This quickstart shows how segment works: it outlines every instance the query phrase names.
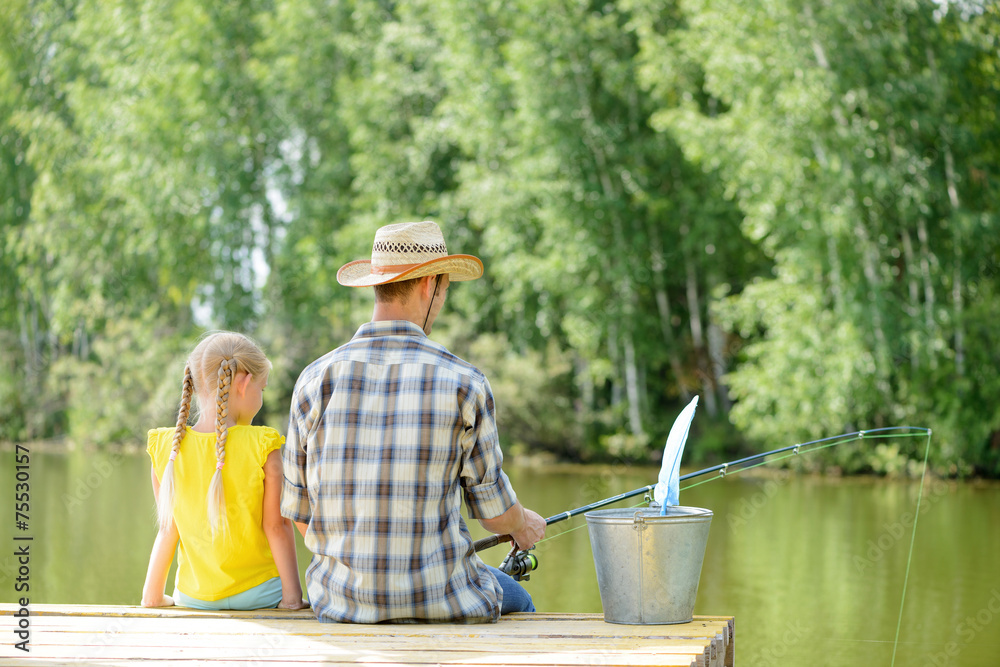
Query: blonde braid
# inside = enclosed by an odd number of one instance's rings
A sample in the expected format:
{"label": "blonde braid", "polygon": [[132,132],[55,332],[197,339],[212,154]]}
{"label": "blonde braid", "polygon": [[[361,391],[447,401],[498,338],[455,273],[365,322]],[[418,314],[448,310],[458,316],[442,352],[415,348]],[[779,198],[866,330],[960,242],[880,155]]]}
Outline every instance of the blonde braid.
{"label": "blonde braid", "polygon": [[226,508],[222,474],[222,468],[225,462],[225,447],[228,435],[228,421],[229,399],[233,379],[236,373],[237,363],[235,359],[223,359],[218,370],[217,409],[217,417],[216,430],[217,434],[216,449],[217,466],[209,487],[207,500],[208,518],[213,536],[226,530]]}
{"label": "blonde braid", "polygon": [[180,445],[186,433],[186,428],[190,412],[191,398],[194,391],[194,383],[190,365],[185,365],[181,397],[178,412],[177,422],[168,462],[162,474],[159,488],[157,506],[158,522],[161,530],[166,530],[172,521],[175,490],[174,460],[179,452]]}

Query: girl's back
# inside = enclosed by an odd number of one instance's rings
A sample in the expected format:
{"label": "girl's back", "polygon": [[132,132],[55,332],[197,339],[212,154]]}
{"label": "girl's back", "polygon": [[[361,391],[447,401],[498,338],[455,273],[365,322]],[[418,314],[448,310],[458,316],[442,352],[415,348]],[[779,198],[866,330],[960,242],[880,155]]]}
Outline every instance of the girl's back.
{"label": "girl's back", "polygon": [[[188,427],[178,455],[174,462],[175,485],[174,518],[179,535],[178,568],[177,576],[178,586],[187,596],[210,601],[233,595],[279,575],[262,526],[264,479],[263,466],[269,453],[281,447],[283,438],[274,428],[260,426],[238,425],[230,428],[226,448],[226,461],[222,471],[227,517],[227,530],[213,539],[210,525],[206,520],[206,500],[211,479],[216,470],[216,433],[199,433]],[[149,432],[147,449],[159,479],[168,462],[175,428],[157,428]]]}
{"label": "girl's back", "polygon": [[[283,476],[280,449],[284,439],[274,429],[251,424],[261,407],[271,365],[259,347],[242,333],[218,332],[206,335],[189,356],[185,366],[177,422],[174,428],[152,429],[148,434],[147,451],[151,458],[151,479],[159,522],[143,589],[142,606],[154,607],[178,604],[203,609],[303,608],[299,579],[292,522],[280,515],[280,495]],[[179,556],[173,596],[167,595],[164,589],[175,551]],[[187,425],[192,408],[198,409],[199,417],[193,428]]]}

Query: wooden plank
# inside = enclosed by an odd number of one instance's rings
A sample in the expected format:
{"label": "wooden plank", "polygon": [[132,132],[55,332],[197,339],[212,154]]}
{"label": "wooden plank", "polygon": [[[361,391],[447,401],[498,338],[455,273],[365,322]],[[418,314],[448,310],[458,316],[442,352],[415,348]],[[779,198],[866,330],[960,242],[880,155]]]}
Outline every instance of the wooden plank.
{"label": "wooden plank", "polygon": [[690,665],[693,655],[704,652],[704,647],[695,647],[683,653],[668,653],[659,651],[609,650],[596,648],[583,650],[557,648],[545,651],[519,651],[510,646],[507,650],[481,651],[465,651],[442,647],[434,649],[426,647],[410,650],[390,650],[378,648],[350,649],[328,645],[293,648],[283,647],[258,650],[229,646],[191,647],[186,645],[180,646],[135,647],[114,645],[98,647],[100,651],[92,652],[89,647],[70,646],[48,647],[38,652],[47,659],[57,659],[100,662],[115,660],[157,661],[168,658],[202,663],[217,660],[241,661],[247,663],[280,661],[307,662],[319,659],[348,664],[378,664],[393,663],[416,664],[456,662],[483,665],[515,664],[520,665],[602,665],[617,664],[640,665]]}
{"label": "wooden plank", "polygon": [[[176,642],[176,638],[183,638],[183,645],[190,648],[213,648],[225,641],[227,646],[250,650],[267,650],[279,647],[286,649],[315,646],[334,645],[341,650],[364,650],[374,645],[370,638],[348,639],[332,636],[321,639],[284,635],[247,634],[221,637],[156,633],[130,633],[109,638],[93,635],[63,632],[57,634],[37,633],[31,642],[35,650],[49,653],[48,649],[69,646],[94,654],[102,647],[110,645],[142,651],[148,648],[168,648]],[[583,637],[578,637],[556,642],[538,640],[533,642],[511,641],[480,642],[475,640],[448,641],[444,650],[461,650],[475,652],[488,652],[507,651],[518,652],[547,651],[553,648],[579,650],[623,651],[673,653],[678,654],[696,652],[705,649],[705,644],[686,640],[656,640],[610,643]],[[402,650],[425,649],[436,644],[414,638],[399,638],[385,637],[378,640],[378,647],[388,650]]]}
{"label": "wooden plank", "polygon": [[[255,618],[316,619],[311,609],[298,610],[268,609],[245,611],[236,610],[224,611],[211,611],[199,610],[183,607],[170,607],[148,608],[135,606],[32,604],[30,610],[32,616],[107,617],[130,618],[160,617],[221,618],[251,619]],[[16,606],[0,604],[0,610],[10,607],[13,611]]]}
{"label": "wooden plank", "polygon": [[695,620],[714,621],[724,621],[726,625],[724,637],[726,644],[726,652],[722,664],[726,667],[735,667],[735,617],[729,616],[698,616]]}
{"label": "wooden plank", "polygon": [[[127,605],[81,605],[31,604],[31,615],[145,617],[162,617],[173,616],[202,618],[212,616],[231,618],[315,618],[311,609],[296,610],[267,609],[244,611],[239,610],[219,611],[198,610],[184,607],[169,607],[149,608]],[[534,612],[510,614],[502,618],[530,621],[557,620],[572,619],[604,621],[602,613]],[[716,620],[726,618],[709,616],[703,618]],[[6,605],[12,609],[16,609],[15,605]]]}
{"label": "wooden plank", "polygon": [[[182,618],[195,619],[200,622],[210,618],[223,620],[292,621],[296,623],[311,622],[322,628],[338,627],[338,632],[360,632],[366,634],[384,634],[379,628],[394,627],[394,633],[409,631],[418,634],[438,631],[449,634],[487,635],[491,633],[508,635],[512,623],[525,630],[543,635],[565,631],[567,621],[572,621],[574,630],[604,637],[621,636],[671,637],[676,636],[711,636],[718,632],[717,628],[727,625],[732,626],[732,617],[696,617],[691,623],[670,625],[632,625],[605,623],[601,614],[541,614],[513,614],[505,616],[496,624],[383,624],[375,625],[319,623],[310,612],[274,610],[220,612],[202,611],[175,607],[155,609],[145,609],[137,607],[78,606],[58,605],[32,605],[31,616],[64,619],[97,618],[129,619],[134,618]],[[0,608],[9,607],[13,610],[15,606],[0,604]]]}
{"label": "wooden plank", "polygon": [[[32,654],[3,660],[4,665],[94,664],[116,665],[139,659],[161,665],[188,665],[203,662],[212,666],[317,663],[335,665],[357,664],[388,665],[399,664],[498,665],[505,664],[535,667],[542,665],[695,665],[699,667],[734,667],[733,617],[697,617],[689,624],[636,626],[605,623],[601,614],[517,614],[503,617],[499,623],[475,625],[441,624],[396,624],[374,625],[318,623],[309,611],[262,610],[250,612],[204,612],[190,609],[52,605],[31,606]],[[15,628],[14,605],[0,603],[0,631],[11,636]]]}
{"label": "wooden plank", "polygon": [[[275,619],[290,620],[294,619],[315,620],[312,610],[291,610],[270,609],[247,611],[204,611],[181,607],[146,608],[133,606],[32,604],[30,608],[32,616],[141,618],[146,617],[182,617],[202,619],[209,618],[244,619]],[[631,629],[637,631],[653,629],[680,628],[701,622],[725,622],[733,617],[719,616],[696,616],[692,623],[668,625],[637,625],[605,623],[603,614],[597,613],[536,612],[511,614],[502,617],[501,623],[512,621],[535,624],[551,621],[564,622],[569,619],[577,622],[586,621],[627,632]],[[469,628],[492,628],[498,624],[485,623],[481,624],[437,624]],[[10,604],[0,604],[0,609],[16,610],[17,606]],[[435,624],[401,624],[425,627]]]}
{"label": "wooden plank", "polygon": [[311,619],[296,620],[266,619],[242,620],[219,617],[209,619],[181,618],[152,619],[101,617],[65,617],[43,616],[33,619],[33,626],[54,631],[63,630],[99,632],[112,632],[118,629],[143,624],[178,633],[210,631],[219,634],[246,632],[248,628],[306,635],[324,635],[378,637],[387,635],[432,638],[443,641],[465,637],[481,639],[498,638],[509,641],[511,637],[533,637],[556,638],[567,635],[584,636],[606,640],[661,639],[709,639],[729,633],[724,621],[705,622],[668,626],[625,626],[568,619],[561,622],[528,623],[503,619],[498,624],[482,625],[411,624],[392,625],[386,624],[375,625],[321,623]]}
{"label": "wooden plank", "polygon": [[320,623],[312,620],[290,621],[266,619],[257,620],[217,619],[145,619],[105,617],[101,618],[85,617],[70,618],[50,617],[31,617],[31,626],[55,632],[64,631],[110,633],[136,627],[163,629],[174,632],[193,632],[219,634],[251,630],[262,631],[286,632],[305,635],[330,635],[361,637],[400,636],[437,638],[443,641],[466,637],[488,640],[492,638],[557,638],[561,636],[585,636],[607,640],[664,639],[695,639],[701,641],[720,635],[725,639],[728,633],[726,625],[721,623],[694,627],[675,627],[668,631],[660,627],[622,632],[567,620],[559,624],[548,624],[544,627],[502,620],[492,626],[474,626],[431,624],[414,625],[408,624],[350,624]]}
{"label": "wooden plank", "polygon": [[72,661],[78,664],[94,663],[99,664],[121,660],[148,661],[179,660],[191,663],[238,662],[246,664],[282,662],[306,663],[319,661],[338,664],[446,664],[455,663],[485,665],[550,665],[612,665],[616,664],[637,665],[689,665],[699,649],[683,653],[593,650],[505,651],[484,652],[480,651],[432,650],[426,648],[408,651],[388,650],[343,650],[331,652],[332,648],[296,650],[285,648],[255,651],[229,647],[191,648],[186,646],[152,647],[139,651],[131,647],[116,646],[102,647],[96,654],[85,647],[65,646],[33,651],[42,660]]}
{"label": "wooden plank", "polygon": [[[655,651],[674,653],[689,652],[702,649],[706,644],[692,640],[619,640],[607,641],[584,637],[572,637],[559,642],[543,639],[524,641],[517,639],[502,641],[482,641],[474,638],[452,639],[447,642],[447,650],[491,651],[502,650],[529,651],[548,650],[561,644],[580,649]],[[334,641],[339,648],[359,647],[363,648],[372,646],[371,637],[348,638],[331,635],[324,638],[303,637],[298,635],[242,634],[238,635],[178,634],[155,632],[132,632],[114,635],[113,643],[117,646],[138,648],[166,646],[167,637],[183,637],[185,647],[213,647],[225,640],[232,646],[247,648],[269,648],[277,645],[273,638],[277,636],[288,639],[281,642],[281,646],[294,646],[297,641]],[[67,646],[83,647],[109,645],[113,640],[100,635],[63,631],[58,633],[38,632],[32,638],[32,646],[37,648]],[[389,649],[425,648],[433,643],[421,638],[384,636],[379,638],[379,647]]]}
{"label": "wooden plank", "polygon": [[[610,667],[626,667],[637,665],[652,667],[659,665],[670,667],[699,667],[695,661],[676,661],[657,658],[650,662],[567,662],[549,661],[541,664],[557,667],[578,667],[584,665],[600,665]],[[255,660],[248,665],[264,667],[283,665],[298,666],[317,665],[338,666],[357,665],[357,662],[345,662],[322,657],[311,657],[304,659],[292,660],[281,657]],[[32,659],[15,658],[3,663],[5,667],[62,667],[77,666],[88,663],[76,660]],[[404,662],[377,662],[378,667],[404,666],[417,664],[438,665],[446,664],[452,667],[475,667],[485,664],[480,662],[444,661],[438,658],[433,658],[425,662],[417,662],[408,660]],[[247,660],[223,660],[199,661],[210,667],[248,667]],[[165,659],[147,662],[156,667],[191,667],[192,662],[188,660]],[[103,659],[98,663],[102,667],[132,667],[136,663],[134,658],[126,659]],[[529,664],[513,662],[495,664],[530,667],[540,667],[540,664]]]}

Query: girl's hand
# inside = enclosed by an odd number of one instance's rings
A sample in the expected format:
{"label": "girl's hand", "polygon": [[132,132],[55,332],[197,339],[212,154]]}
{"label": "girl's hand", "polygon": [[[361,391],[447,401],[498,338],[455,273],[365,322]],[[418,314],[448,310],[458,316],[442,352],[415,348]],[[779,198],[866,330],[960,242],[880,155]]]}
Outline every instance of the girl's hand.
{"label": "girl's hand", "polygon": [[161,593],[159,599],[153,598],[143,598],[141,604],[143,607],[152,608],[174,606],[174,600],[169,596]]}
{"label": "girl's hand", "polygon": [[277,607],[280,609],[296,610],[309,608],[309,603],[297,597],[297,598],[286,599],[284,597]]}

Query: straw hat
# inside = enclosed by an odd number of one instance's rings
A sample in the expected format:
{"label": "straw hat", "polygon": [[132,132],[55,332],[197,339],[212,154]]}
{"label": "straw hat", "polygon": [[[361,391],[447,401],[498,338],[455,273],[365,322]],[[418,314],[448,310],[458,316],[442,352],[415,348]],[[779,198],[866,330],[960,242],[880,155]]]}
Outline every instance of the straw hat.
{"label": "straw hat", "polygon": [[359,260],[348,263],[339,269],[336,280],[343,286],[360,287],[384,284],[439,274],[448,274],[451,281],[475,280],[483,275],[483,265],[479,258],[469,255],[448,255],[440,226],[430,221],[390,224],[377,230],[373,245],[371,260]]}

